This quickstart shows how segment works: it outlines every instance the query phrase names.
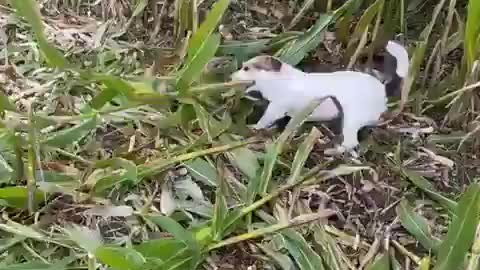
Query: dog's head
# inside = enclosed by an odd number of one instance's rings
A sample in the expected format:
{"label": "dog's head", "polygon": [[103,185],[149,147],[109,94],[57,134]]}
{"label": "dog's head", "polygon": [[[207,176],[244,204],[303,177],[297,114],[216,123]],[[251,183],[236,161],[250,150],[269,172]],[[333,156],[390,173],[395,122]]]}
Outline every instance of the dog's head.
{"label": "dog's head", "polygon": [[278,59],[272,56],[257,56],[243,63],[242,68],[231,75],[232,80],[241,81],[253,81],[261,79],[274,79],[278,77],[282,72],[282,68],[285,64]]}

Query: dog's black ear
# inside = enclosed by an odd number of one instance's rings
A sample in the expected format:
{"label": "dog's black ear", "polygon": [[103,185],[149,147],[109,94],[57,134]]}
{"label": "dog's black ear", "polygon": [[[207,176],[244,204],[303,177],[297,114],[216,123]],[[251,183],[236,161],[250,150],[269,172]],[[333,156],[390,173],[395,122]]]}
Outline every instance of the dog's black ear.
{"label": "dog's black ear", "polygon": [[272,70],[273,71],[278,72],[280,71],[282,66],[282,62],[276,58],[271,56],[268,57],[269,65],[271,66]]}
{"label": "dog's black ear", "polygon": [[282,62],[274,57],[270,56],[262,56],[260,57],[259,57],[257,62],[253,64],[254,67],[259,70],[269,71],[278,72],[280,71],[282,66]]}

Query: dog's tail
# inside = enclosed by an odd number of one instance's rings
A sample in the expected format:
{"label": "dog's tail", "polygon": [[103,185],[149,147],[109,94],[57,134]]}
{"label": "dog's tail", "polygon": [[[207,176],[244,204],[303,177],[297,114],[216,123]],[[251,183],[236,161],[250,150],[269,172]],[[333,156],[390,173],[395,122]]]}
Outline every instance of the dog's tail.
{"label": "dog's tail", "polygon": [[390,65],[388,68],[386,67],[385,71],[388,78],[385,85],[386,87],[386,92],[387,96],[400,96],[402,87],[405,79],[408,75],[409,68],[410,62],[408,53],[404,46],[394,41],[388,41],[386,48],[386,53],[384,65]]}
{"label": "dog's tail", "polygon": [[400,96],[404,81],[408,75],[409,65],[410,63],[408,53],[405,47],[395,41],[390,40],[387,43],[384,51],[380,53],[376,53],[372,55],[371,69],[367,68],[368,55],[365,55],[359,59],[360,66],[359,70],[365,72],[369,73],[384,83],[387,97]]}
{"label": "dog's tail", "polygon": [[374,64],[374,68],[378,71],[383,74],[385,87],[387,97],[397,97],[401,95],[401,91],[404,81],[408,75],[409,67],[410,63],[408,53],[405,47],[393,40],[387,42],[385,49],[385,53],[379,55],[375,55],[373,60]]}

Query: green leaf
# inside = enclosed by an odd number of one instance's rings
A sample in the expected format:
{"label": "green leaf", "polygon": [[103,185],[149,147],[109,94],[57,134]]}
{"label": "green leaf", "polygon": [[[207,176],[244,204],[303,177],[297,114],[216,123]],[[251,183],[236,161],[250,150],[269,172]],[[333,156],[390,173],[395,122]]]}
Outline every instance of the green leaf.
{"label": "green leaf", "polygon": [[316,141],[317,141],[320,136],[320,133],[317,128],[313,128],[308,136],[300,146],[297,151],[294,158],[290,175],[287,181],[287,184],[293,184],[299,177],[306,161],[310,154]]}
{"label": "green leaf", "polygon": [[146,261],[144,257],[140,253],[133,249],[129,248],[118,247],[110,246],[101,246],[95,250],[95,256],[102,262],[110,266],[115,269],[120,270],[138,270],[142,269]]}
{"label": "green leaf", "polygon": [[74,127],[63,130],[53,134],[48,137],[43,143],[53,146],[60,147],[65,147],[71,145],[81,139],[91,131],[96,128],[97,122],[97,117],[95,114],[94,116],[80,124]]}
{"label": "green leaf", "polygon": [[123,175],[122,173],[122,178],[126,178],[126,180],[128,180],[134,183],[136,183],[138,179],[137,168],[136,164],[129,160],[128,160],[121,158],[112,158],[110,159],[98,161],[95,163],[95,167],[98,168],[106,168],[111,167],[115,169],[123,169],[126,171]]}
{"label": "green leaf", "polygon": [[414,184],[434,200],[447,209],[451,212],[454,213],[457,206],[457,204],[455,201],[451,200],[440,194],[428,180],[414,172],[406,169],[402,169],[401,171],[404,177],[411,181]]}
{"label": "green leaf", "polygon": [[455,212],[456,215],[450,223],[446,237],[440,246],[438,251],[437,262],[433,270],[449,270],[463,268],[464,260],[474,241],[477,227],[479,223],[480,197],[480,185],[476,183],[469,186],[467,190],[461,197]]}
{"label": "green leaf", "polygon": [[177,239],[185,243],[190,250],[199,253],[199,247],[197,242],[195,238],[191,232],[185,229],[177,222],[171,218],[164,216],[148,216],[147,218],[154,223],[158,225],[163,229],[174,235],[175,239]]}
{"label": "green leaf", "polygon": [[220,181],[215,195],[214,215],[213,216],[211,228],[212,228],[213,240],[218,241],[222,240],[224,231],[224,225],[228,214],[227,201],[225,196],[226,194],[226,180],[224,176],[224,166],[223,162],[219,160],[217,164],[217,173],[219,181]]}
{"label": "green leaf", "polygon": [[469,0],[467,11],[468,13],[465,31],[465,39],[464,44],[467,63],[467,72],[471,72],[474,62],[478,59],[479,49],[480,48],[479,44],[480,40],[479,41],[480,29],[480,2],[476,0]]}
{"label": "green leaf", "polygon": [[396,210],[398,215],[399,215],[402,226],[419,241],[422,246],[428,250],[432,250],[436,251],[439,244],[439,241],[431,235],[428,225],[427,220],[413,211],[415,210],[409,205],[407,201],[403,200],[398,206]]}
{"label": "green leaf", "polygon": [[282,234],[286,248],[290,254],[294,259],[299,268],[303,270],[324,270],[323,262],[322,258],[313,250],[303,236],[295,231],[290,229],[286,229]]}
{"label": "green leaf", "polygon": [[[227,157],[231,163],[235,165],[238,169],[250,179],[254,179],[257,175],[257,173],[260,167],[257,156],[256,157],[255,153],[246,147],[241,148],[233,149],[228,153]],[[236,140],[232,136],[226,135],[222,135],[220,139],[221,139],[222,143],[227,144],[234,142]]]}
{"label": "green leaf", "polygon": [[4,111],[9,111],[16,112],[16,107],[11,103],[9,99],[4,93],[4,90],[1,86],[0,88],[0,114],[6,112]]}
{"label": "green leaf", "polygon": [[134,247],[137,251],[141,253],[145,258],[155,258],[160,260],[165,261],[172,257],[187,246],[185,243],[177,239],[170,239],[166,238],[164,239],[158,239],[146,241]]}
{"label": "green leaf", "polygon": [[209,142],[211,142],[212,138],[210,130],[210,116],[208,112],[199,104],[196,101],[193,105],[197,117],[201,128],[206,134]]}
{"label": "green leaf", "polygon": [[232,0],[219,0],[213,5],[204,22],[200,26],[190,40],[187,50],[187,58],[190,63],[193,57],[197,55],[202,48],[204,47],[204,43],[212,38],[214,30],[216,29],[231,1]]}
{"label": "green leaf", "polygon": [[107,88],[105,89],[104,89],[97,95],[91,100],[89,105],[93,108],[98,110],[102,108],[107,103],[112,101],[119,93],[119,92],[112,88]]}
{"label": "green leaf", "polygon": [[64,270],[68,269],[67,265],[76,258],[72,257],[68,257],[57,262],[52,263],[48,263],[48,264],[42,261],[30,261],[25,263],[6,265],[4,266],[0,261],[0,269],[5,270]]}
{"label": "green leaf", "polygon": [[303,35],[297,39],[290,42],[285,45],[275,55],[283,61],[291,65],[295,65],[301,62],[306,55],[311,51],[317,48],[322,41],[322,36],[321,34],[333,20],[334,16],[330,15],[322,14],[313,26]]}
{"label": "green leaf", "polygon": [[30,25],[37,39],[41,52],[44,56],[48,64],[54,67],[63,68],[67,66],[68,64],[62,53],[48,43],[47,39],[45,36],[43,23],[41,17],[40,10],[37,1],[33,0],[24,0],[20,1],[14,0],[10,0],[11,5],[16,9],[18,15],[22,16]]}
{"label": "green leaf", "polygon": [[366,270],[389,270],[390,268],[390,259],[388,253],[384,253],[386,254],[381,255],[379,259],[378,257],[371,265],[366,268]]}
{"label": "green leaf", "polygon": [[45,235],[39,232],[33,228],[28,226],[26,226],[9,220],[4,224],[0,224],[0,230],[2,230],[13,234],[19,236],[36,239],[37,240],[43,240],[45,237]]}
{"label": "green leaf", "polygon": [[205,184],[211,186],[216,186],[217,184],[217,177],[215,167],[213,166],[208,162],[201,158],[197,158],[197,159],[192,160],[185,163],[185,165],[190,174],[192,175],[195,180],[200,181]]}
{"label": "green leaf", "polygon": [[204,40],[200,47],[195,51],[196,53],[188,58],[188,61],[180,72],[176,84],[178,92],[179,91],[182,93],[186,91],[190,86],[203,72],[204,68],[215,54],[220,43],[220,34],[215,33],[206,40]]}
{"label": "green leaf", "polygon": [[366,30],[367,28],[378,13],[381,12],[381,7],[383,6],[384,0],[377,0],[367,8],[363,13],[363,14],[356,25],[355,29],[352,35],[351,36],[350,41],[347,47],[348,47],[352,46],[353,42],[361,37]]}
{"label": "green leaf", "polygon": [[430,259],[431,261],[430,257],[425,257],[421,259],[419,263],[419,267],[416,269],[421,270],[429,270],[431,269],[430,265],[431,265]]}
{"label": "green leaf", "polygon": [[[16,186],[18,187],[8,187],[0,189],[0,205],[18,208],[26,209],[28,206],[27,202],[28,200],[28,189],[25,187]],[[46,194],[36,189],[35,194],[35,203],[39,203],[44,201]]]}
{"label": "green leaf", "polygon": [[64,229],[67,234],[70,238],[73,241],[79,246],[84,249],[88,252],[94,254],[97,249],[102,247],[102,239],[99,231],[95,230],[92,230],[88,228],[73,224],[73,225],[69,226]]}

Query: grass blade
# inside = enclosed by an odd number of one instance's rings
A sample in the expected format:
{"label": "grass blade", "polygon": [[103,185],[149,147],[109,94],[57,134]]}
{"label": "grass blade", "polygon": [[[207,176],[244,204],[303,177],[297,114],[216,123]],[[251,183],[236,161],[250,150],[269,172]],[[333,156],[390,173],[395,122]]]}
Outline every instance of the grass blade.
{"label": "grass blade", "polygon": [[470,186],[461,198],[456,209],[456,214],[448,228],[448,233],[439,248],[437,265],[432,270],[446,270],[457,269],[464,264],[464,259],[472,245],[475,238],[476,229],[479,223],[480,199],[480,185],[476,183]]}
{"label": "grass blade", "polygon": [[287,44],[281,49],[275,55],[288,64],[295,65],[302,61],[305,56],[311,51],[318,47],[323,39],[323,35],[321,34],[333,20],[334,16],[330,15],[322,14],[320,18],[316,22],[307,32],[299,38]]}
{"label": "grass blade", "polygon": [[299,268],[303,270],[320,270],[324,269],[323,260],[320,255],[315,252],[310,246],[303,236],[297,232],[292,230],[288,230],[282,233],[282,234],[286,248],[291,255],[294,259]]}
{"label": "grass blade", "polygon": [[479,45],[480,41],[479,37],[480,31],[480,2],[475,0],[469,0],[467,11],[468,13],[465,31],[465,40],[464,42],[466,58],[467,68],[467,72],[471,72],[475,60],[477,60],[479,52]]}
{"label": "grass blade", "polygon": [[402,169],[402,173],[406,178],[412,182],[419,188],[433,199],[437,201],[441,205],[450,211],[450,212],[454,213],[457,206],[456,202],[440,194],[428,180],[414,172],[406,169]]}
{"label": "grass blade", "polygon": [[54,67],[63,68],[67,66],[67,61],[64,57],[62,53],[48,43],[47,39],[44,32],[44,26],[42,21],[39,7],[37,1],[33,0],[24,0],[20,1],[16,0],[10,0],[11,5],[16,9],[18,15],[19,15],[28,21],[37,39],[40,49],[46,60],[48,64]]}
{"label": "grass blade", "polygon": [[390,258],[387,252],[384,254],[379,257],[381,258],[377,258],[371,265],[366,268],[366,270],[387,270],[391,269],[390,264]]}
{"label": "grass blade", "polygon": [[396,210],[401,222],[402,226],[418,240],[422,246],[428,250],[436,250],[440,242],[432,236],[429,229],[426,219],[419,215],[415,213],[413,208],[409,205],[407,201],[403,200],[398,206]]}
{"label": "grass blade", "polygon": [[203,70],[206,65],[215,54],[220,44],[220,34],[216,33],[212,35],[207,39],[203,41],[202,45],[196,50],[194,55],[191,55],[188,59],[188,61],[180,72],[178,76],[177,83],[177,89],[180,93],[184,93],[190,86],[201,74]]}
{"label": "grass blade", "polygon": [[232,0],[220,0],[215,3],[210,11],[207,16],[205,20],[200,26],[190,40],[187,50],[187,61],[190,61],[193,56],[197,55],[198,51],[202,49],[204,43],[212,37],[214,31],[217,27],[228,7],[231,1]]}
{"label": "grass blade", "polygon": [[67,129],[61,131],[57,133],[52,135],[48,138],[42,142],[51,146],[60,147],[65,147],[73,144],[81,139],[91,131],[96,128],[97,122],[97,117],[95,114],[94,116],[80,124],[74,127]]}

